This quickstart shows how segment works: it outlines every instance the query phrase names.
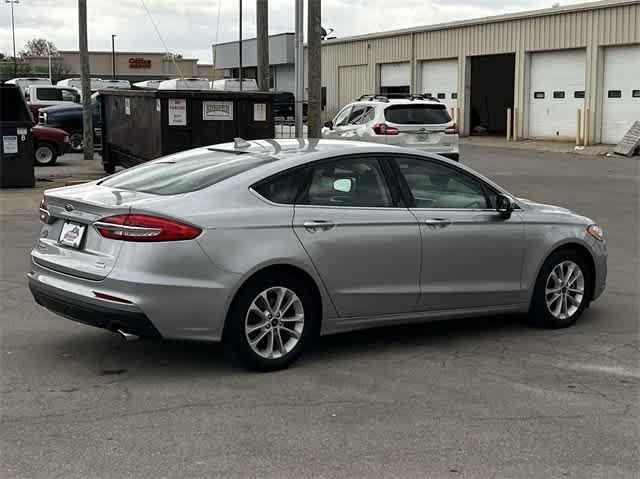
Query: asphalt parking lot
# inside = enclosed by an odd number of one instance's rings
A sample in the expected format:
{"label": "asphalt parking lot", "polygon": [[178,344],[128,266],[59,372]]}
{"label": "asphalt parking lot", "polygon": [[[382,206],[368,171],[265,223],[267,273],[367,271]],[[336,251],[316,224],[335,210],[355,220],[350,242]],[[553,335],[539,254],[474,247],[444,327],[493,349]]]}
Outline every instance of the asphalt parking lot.
{"label": "asphalt parking lot", "polygon": [[[639,160],[468,146],[462,148],[464,162],[493,178],[519,196],[566,206],[595,218],[606,230],[609,243],[609,276],[607,290],[573,328],[552,331],[530,328],[517,317],[490,317],[375,330],[324,338],[290,370],[267,374],[255,374],[229,366],[217,345],[143,342],[126,343],[113,334],[58,318],[34,304],[26,287],[28,254],[37,230],[38,191],[0,190],[0,369],[0,476],[7,478],[248,477],[300,478],[305,477],[560,478],[628,478],[640,475],[640,416],[639,261]],[[59,165],[37,175],[54,179],[81,172],[99,173],[99,164],[67,156]]]}

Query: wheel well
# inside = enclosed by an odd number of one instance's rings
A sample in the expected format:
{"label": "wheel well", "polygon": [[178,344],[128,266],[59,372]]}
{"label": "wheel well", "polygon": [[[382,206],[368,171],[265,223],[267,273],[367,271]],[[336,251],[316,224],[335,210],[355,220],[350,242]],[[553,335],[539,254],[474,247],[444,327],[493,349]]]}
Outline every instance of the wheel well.
{"label": "wheel well", "polygon": [[[308,287],[312,294],[318,317],[318,334],[322,320],[322,298],[318,287],[315,281],[307,272],[300,268],[292,265],[282,264],[269,266],[255,272],[243,282],[242,286],[236,291],[227,311],[227,316],[231,310],[239,295],[248,285],[257,280],[277,273],[284,273],[296,277]],[[228,322],[226,317],[222,336],[224,338]]]}
{"label": "wheel well", "polygon": [[593,296],[595,284],[595,263],[593,257],[589,251],[586,247],[580,244],[574,243],[568,243],[570,244],[565,244],[557,248],[550,253],[548,257],[557,252],[562,251],[571,251],[580,256],[584,260],[587,265],[591,277],[591,281],[589,286],[588,297],[589,302]]}

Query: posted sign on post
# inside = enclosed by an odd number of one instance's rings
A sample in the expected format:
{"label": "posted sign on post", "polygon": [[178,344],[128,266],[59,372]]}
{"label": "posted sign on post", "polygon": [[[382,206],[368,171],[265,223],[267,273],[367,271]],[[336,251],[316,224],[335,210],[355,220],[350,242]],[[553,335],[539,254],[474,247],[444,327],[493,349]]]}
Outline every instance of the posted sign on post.
{"label": "posted sign on post", "polygon": [[187,124],[186,99],[168,99],[168,122],[169,126],[186,126]]}

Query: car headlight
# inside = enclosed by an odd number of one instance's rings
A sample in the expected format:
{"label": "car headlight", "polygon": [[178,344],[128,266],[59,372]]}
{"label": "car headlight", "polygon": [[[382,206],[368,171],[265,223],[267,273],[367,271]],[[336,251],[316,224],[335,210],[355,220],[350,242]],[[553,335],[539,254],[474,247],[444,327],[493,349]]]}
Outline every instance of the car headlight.
{"label": "car headlight", "polygon": [[69,143],[69,136],[67,135],[65,135],[63,141],[63,142],[68,143]]}
{"label": "car headlight", "polygon": [[598,225],[596,224],[592,224],[587,227],[587,232],[594,238],[599,241],[604,241],[604,232],[602,228]]}

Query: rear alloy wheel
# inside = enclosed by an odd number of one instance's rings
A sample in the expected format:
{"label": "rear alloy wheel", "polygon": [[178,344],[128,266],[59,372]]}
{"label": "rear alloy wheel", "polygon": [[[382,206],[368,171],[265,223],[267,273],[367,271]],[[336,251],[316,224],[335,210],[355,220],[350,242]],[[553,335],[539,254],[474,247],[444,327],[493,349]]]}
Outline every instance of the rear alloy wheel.
{"label": "rear alloy wheel", "polygon": [[534,294],[532,309],[535,321],[542,326],[560,328],[572,325],[579,317],[587,306],[589,301],[588,296],[592,280],[589,269],[582,258],[578,255],[571,251],[560,251],[553,254],[545,263],[539,275]]}
{"label": "rear alloy wheel", "polygon": [[83,135],[82,131],[75,131],[70,133],[69,137],[69,141],[72,152],[79,153],[83,151]]}
{"label": "rear alloy wheel", "polygon": [[296,360],[307,346],[314,334],[317,322],[317,314],[312,295],[298,279],[287,274],[277,273],[254,281],[244,287],[234,301],[228,319],[228,329],[225,333],[225,342],[229,352],[242,361],[249,368],[264,371],[270,371],[286,368]]}
{"label": "rear alloy wheel", "polygon": [[36,165],[41,166],[50,166],[56,163],[57,158],[56,149],[52,144],[48,143],[38,143],[35,150],[34,155],[34,160]]}
{"label": "rear alloy wheel", "polygon": [[247,342],[255,354],[266,359],[278,359],[284,357],[296,347],[303,333],[305,319],[304,308],[301,301],[295,293],[286,287],[271,287],[263,291],[254,299],[246,315],[244,327]]}

